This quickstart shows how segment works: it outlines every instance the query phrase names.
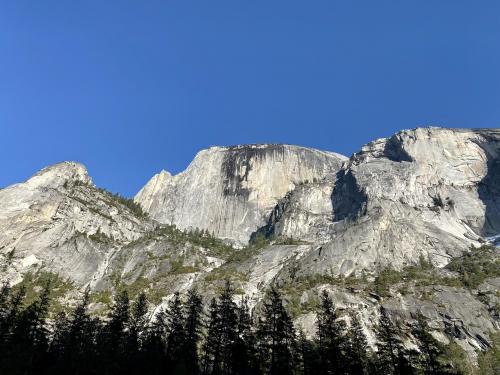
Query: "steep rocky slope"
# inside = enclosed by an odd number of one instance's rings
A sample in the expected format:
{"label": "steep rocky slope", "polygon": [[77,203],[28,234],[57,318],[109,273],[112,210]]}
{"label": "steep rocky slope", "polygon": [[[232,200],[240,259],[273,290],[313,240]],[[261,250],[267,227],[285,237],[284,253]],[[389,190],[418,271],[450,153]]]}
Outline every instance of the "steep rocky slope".
{"label": "steep rocky slope", "polygon": [[122,245],[139,237],[154,226],[152,222],[133,212],[110,194],[95,187],[82,164],[65,162],[44,169],[25,182],[0,190],[0,250],[5,262],[3,276],[14,282],[19,281],[22,273],[29,270],[34,266],[43,267],[82,284],[99,279],[104,271],[108,257]]}
{"label": "steep rocky slope", "polygon": [[[137,204],[96,188],[82,165],[68,162],[46,168],[25,182],[0,190],[0,278],[18,284],[26,273],[54,272],[71,282],[72,293],[88,285],[92,287],[94,312],[104,311],[110,295],[120,288],[127,288],[133,297],[139,290],[146,290],[153,309],[165,305],[174,292],[197,287],[208,301],[226,279],[233,281],[239,293],[247,295],[257,312],[268,287],[273,283],[281,286],[297,323],[310,332],[314,321],[313,308],[322,289],[330,291],[339,309],[357,309],[363,318],[363,325],[369,336],[381,305],[402,321],[410,321],[418,311],[428,317],[437,337],[443,340],[455,339],[467,350],[487,347],[489,331],[499,329],[500,302],[498,295],[500,276],[488,274],[475,284],[465,282],[461,273],[445,266],[469,251],[471,246],[479,247],[500,233],[500,166],[500,130],[458,130],[426,128],[399,132],[390,138],[373,141],[349,159],[336,154],[293,146],[267,145],[216,147],[200,152],[185,171],[175,176],[163,171],[151,179],[135,198]],[[184,230],[203,229],[214,235],[182,232],[174,226]],[[491,262],[498,261],[498,249],[490,252]],[[241,249],[252,238],[258,242]]]}
{"label": "steep rocky slope", "polygon": [[[375,141],[363,147],[361,152],[354,154],[338,174],[329,197],[327,187],[320,185],[310,185],[306,194],[301,190],[294,191],[282,204],[287,207],[268,225],[276,235],[290,236],[306,226],[310,230],[310,224],[304,224],[304,213],[322,212],[323,231],[328,231],[320,239],[330,238],[322,247],[321,251],[304,258],[300,267],[306,272],[315,273],[331,272],[342,275],[389,266],[399,268],[415,263],[422,255],[438,266],[444,266],[454,256],[458,256],[472,246],[478,246],[488,238],[500,232],[498,180],[500,149],[500,130],[454,130],[435,128],[426,128],[401,132],[389,138]],[[311,197],[316,197],[314,202],[315,210],[311,208]],[[328,222],[328,211],[332,216]]]}
{"label": "steep rocky slope", "polygon": [[247,243],[250,236],[254,231],[264,224],[277,201],[296,186],[302,183],[322,180],[335,175],[346,158],[340,155],[301,147],[284,145],[248,145],[250,146],[215,147],[199,152],[186,171],[174,176],[164,171],[154,176],[134,198],[151,217],[164,224],[174,224],[181,229],[204,229],[218,237],[231,240],[241,245]]}

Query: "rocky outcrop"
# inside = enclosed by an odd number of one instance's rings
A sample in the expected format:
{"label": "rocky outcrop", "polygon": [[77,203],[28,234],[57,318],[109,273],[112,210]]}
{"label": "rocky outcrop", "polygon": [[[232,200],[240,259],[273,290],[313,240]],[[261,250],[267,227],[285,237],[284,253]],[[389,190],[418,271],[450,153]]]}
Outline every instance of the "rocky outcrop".
{"label": "rocky outcrop", "polygon": [[65,162],[44,169],[25,182],[0,190],[0,252],[3,256],[5,270],[2,274],[2,279],[7,279],[15,283],[21,279],[23,273],[37,267],[55,272],[80,284],[84,284],[100,278],[107,259],[119,246],[139,237],[153,226],[151,222],[136,215],[106,192],[95,188],[83,165],[71,162]]}
{"label": "rocky outcrop", "polygon": [[136,195],[135,199],[151,217],[162,223],[174,224],[181,229],[204,229],[218,237],[230,240],[240,245],[246,244],[252,233],[265,224],[269,215],[279,200],[298,185],[307,182],[320,181],[334,176],[346,159],[342,155],[295,146],[283,145],[250,145],[230,147],[215,147],[199,152],[186,171],[174,176],[164,171],[153,177],[141,191]]}
{"label": "rocky outcrop", "polygon": [[[401,132],[388,139],[381,139],[368,144],[358,153],[353,155],[338,174],[330,200],[323,198],[323,213],[331,207],[332,221],[327,224],[330,240],[323,248],[320,256],[313,254],[303,260],[302,269],[308,273],[319,273],[330,272],[347,275],[364,269],[372,271],[389,266],[398,268],[417,262],[421,255],[428,258],[439,267],[447,263],[451,257],[459,255],[471,246],[478,246],[488,237],[500,232],[498,177],[498,163],[500,155],[500,130],[455,130],[436,128],[423,128]],[[304,204],[288,205],[291,212],[282,214],[286,224],[275,223],[276,228],[295,227],[288,219],[297,215],[308,206]],[[300,191],[294,199],[294,192],[289,200],[300,201]]]}
{"label": "rocky outcrop", "polygon": [[[150,216],[141,214],[132,203],[95,187],[84,166],[71,162],[61,163],[44,169],[25,182],[0,190],[0,279],[17,283],[27,272],[50,271],[72,280],[76,289],[90,284],[93,292],[111,293],[120,282],[135,290],[147,290],[150,301],[157,307],[166,304],[172,293],[196,286],[208,300],[226,278],[234,281],[238,292],[249,297],[251,305],[258,311],[267,288],[274,283],[284,288],[286,302],[300,325],[312,333],[315,318],[311,310],[319,291],[326,290],[332,294],[338,308],[357,310],[369,337],[373,341],[373,324],[382,305],[396,320],[411,321],[419,311],[428,317],[437,337],[456,340],[469,350],[487,347],[489,330],[498,330],[498,278],[487,278],[475,289],[461,287],[459,277],[444,266],[453,258],[475,246],[500,238],[500,129],[459,130],[427,128],[402,131],[391,137],[369,143],[349,159],[333,153],[286,145],[259,145],[211,148],[200,152],[185,171],[174,176],[164,171],[153,177],[134,199]],[[378,272],[387,267],[398,269],[419,262],[423,256],[434,264],[431,272],[443,284],[401,280],[382,297],[373,293],[373,283]],[[233,248],[215,238],[179,232],[171,224],[185,230],[200,228],[242,247],[256,233],[263,233],[269,241],[244,249]],[[348,275],[357,275],[353,286],[348,284]]]}
{"label": "rocky outcrop", "polygon": [[299,240],[308,242],[319,243],[327,242],[332,239],[334,231],[332,196],[335,178],[330,178],[327,180],[300,185],[290,192],[283,198],[279,200],[269,217],[267,224],[259,229],[258,233],[263,234],[266,238],[275,239],[282,237],[291,240]]}

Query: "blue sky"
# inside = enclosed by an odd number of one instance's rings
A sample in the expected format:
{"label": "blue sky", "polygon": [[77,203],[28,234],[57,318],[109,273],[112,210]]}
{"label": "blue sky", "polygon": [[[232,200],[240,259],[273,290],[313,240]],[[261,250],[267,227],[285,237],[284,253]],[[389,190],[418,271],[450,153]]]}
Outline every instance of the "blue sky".
{"label": "blue sky", "polygon": [[213,145],[272,142],[297,144],[350,154],[372,139],[389,135],[400,129],[429,125],[452,127],[500,127],[500,1],[291,1],[167,1],[18,0],[0,2],[0,186],[22,181],[44,166],[63,160],[75,160],[84,163],[99,186],[131,196],[156,172],[163,169],[176,173],[184,169],[198,150]]}

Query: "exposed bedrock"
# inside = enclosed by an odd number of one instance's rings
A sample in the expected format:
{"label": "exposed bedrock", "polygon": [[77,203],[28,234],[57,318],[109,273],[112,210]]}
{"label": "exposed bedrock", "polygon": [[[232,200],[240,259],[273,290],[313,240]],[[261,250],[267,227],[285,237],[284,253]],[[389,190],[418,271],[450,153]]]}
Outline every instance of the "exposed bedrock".
{"label": "exposed bedrock", "polygon": [[296,146],[282,145],[248,145],[250,146],[214,147],[200,152],[185,171],[175,176],[163,171],[152,178],[134,199],[155,219],[162,223],[174,224],[181,229],[204,229],[217,236],[242,245],[247,243],[251,234],[266,223],[270,214],[277,202],[298,185],[306,182],[321,181],[327,178],[332,178],[338,171],[346,158],[340,155]]}
{"label": "exposed bedrock", "polygon": [[[422,254],[437,265],[445,265],[452,256],[456,256],[469,249],[471,245],[478,246],[487,237],[500,233],[500,167],[499,162],[500,134],[498,130],[485,129],[471,130],[456,130],[437,128],[420,128],[401,132],[389,138],[376,140],[364,146],[360,152],[353,155],[336,176],[329,199],[320,193],[326,188],[318,184],[308,186],[307,198],[317,197],[314,203],[317,212],[322,212],[321,224],[322,230],[317,229],[317,221],[305,220],[303,212],[311,213],[309,200],[303,197],[305,189],[296,189],[281,203],[284,208],[268,226],[273,228],[273,235],[289,236],[295,233],[321,233],[304,238],[328,243],[322,245],[321,257],[314,253],[303,259],[302,269],[306,272],[330,272],[334,274],[349,274],[363,269],[373,271],[380,267],[391,266],[397,268],[416,262]],[[331,209],[330,221],[326,214]]]}

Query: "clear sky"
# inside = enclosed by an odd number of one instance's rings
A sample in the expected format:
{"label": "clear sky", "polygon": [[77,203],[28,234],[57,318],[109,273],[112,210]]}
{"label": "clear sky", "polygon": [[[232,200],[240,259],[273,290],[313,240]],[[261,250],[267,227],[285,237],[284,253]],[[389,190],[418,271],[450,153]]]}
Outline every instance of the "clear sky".
{"label": "clear sky", "polygon": [[400,129],[431,125],[451,127],[500,127],[500,1],[419,0],[413,1],[359,1],[353,0],[299,1],[177,0],[139,1],[82,0],[60,1],[17,0],[0,2],[0,187],[23,180],[44,166],[64,160],[80,161],[86,165],[97,185],[131,196],[155,173],[162,169],[177,173],[185,168],[198,150],[214,145],[273,142],[305,145],[349,155],[370,140],[389,135]]}

